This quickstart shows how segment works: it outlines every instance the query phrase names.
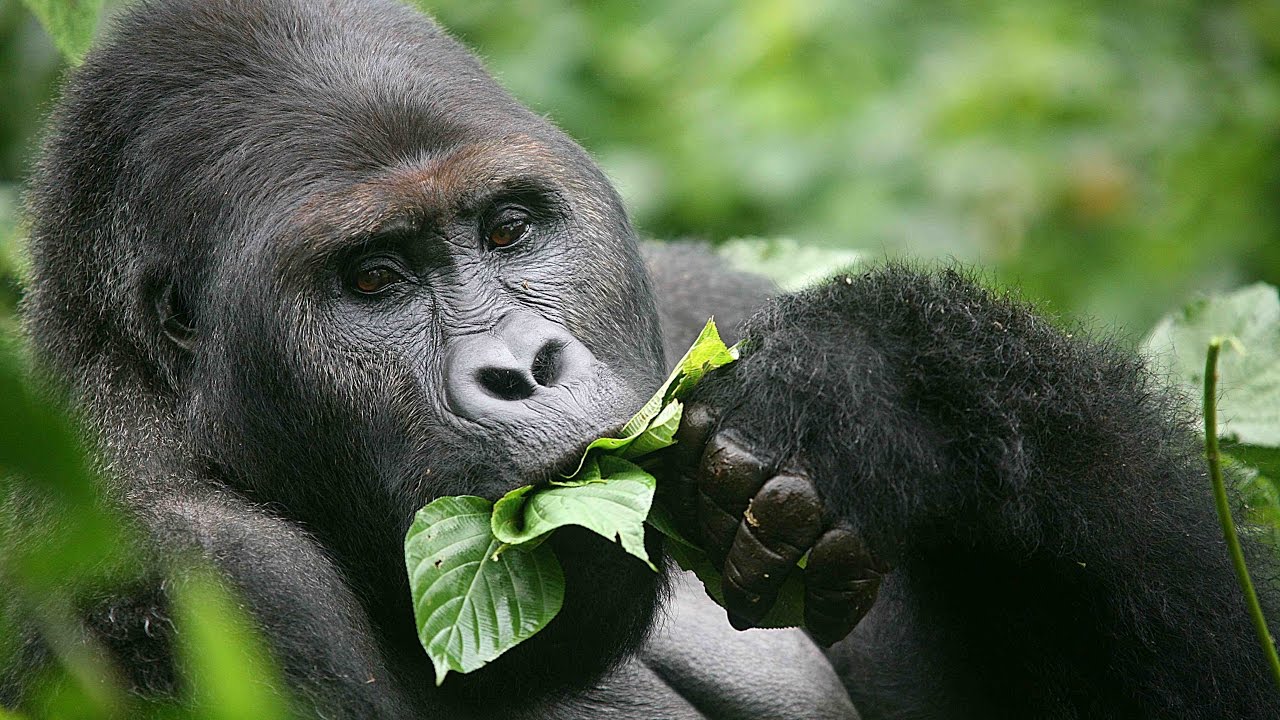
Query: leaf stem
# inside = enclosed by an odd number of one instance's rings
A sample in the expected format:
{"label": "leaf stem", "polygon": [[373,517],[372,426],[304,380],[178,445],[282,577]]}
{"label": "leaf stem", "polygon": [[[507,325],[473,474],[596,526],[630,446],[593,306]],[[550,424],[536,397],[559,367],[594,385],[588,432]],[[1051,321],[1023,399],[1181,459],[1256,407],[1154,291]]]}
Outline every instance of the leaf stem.
{"label": "leaf stem", "polygon": [[1203,406],[1204,410],[1206,452],[1216,505],[1228,548],[1239,583],[1244,593],[1247,606],[1260,643],[1268,660],[1273,680],[1280,689],[1280,660],[1248,571],[1236,528],[1232,518],[1224,481],[1218,444],[1216,394],[1218,375],[1217,369],[1218,359],[1223,342],[1223,338],[1215,338],[1210,341],[1206,357]]}

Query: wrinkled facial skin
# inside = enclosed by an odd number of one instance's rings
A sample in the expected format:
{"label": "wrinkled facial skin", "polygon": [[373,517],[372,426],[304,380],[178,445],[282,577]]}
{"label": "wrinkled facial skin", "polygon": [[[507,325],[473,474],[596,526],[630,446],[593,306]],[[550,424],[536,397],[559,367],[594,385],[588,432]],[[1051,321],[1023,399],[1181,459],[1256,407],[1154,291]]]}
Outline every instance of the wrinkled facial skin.
{"label": "wrinkled facial skin", "polygon": [[[87,271],[50,282],[39,302],[48,321],[36,337],[59,338],[62,364],[136,369],[83,383],[102,391],[104,408],[129,407],[127,398],[153,391],[180,427],[104,416],[101,427],[138,422],[138,475],[148,472],[147,455],[170,440],[199,461],[196,472],[302,527],[324,545],[364,603],[388,653],[430,666],[414,635],[402,550],[403,535],[416,509],[443,494],[499,495],[568,470],[587,442],[621,426],[660,381],[664,366],[653,298],[631,228],[616,192],[580,147],[497,86],[472,56],[423,17],[397,4],[243,3],[221,0],[174,9],[152,8],[145,21],[173,30],[95,57],[73,80],[67,117],[92,117],[100,127],[53,138],[54,155],[78,160],[65,182],[50,183],[42,202],[84,222],[94,241],[55,245],[87,256],[59,264]],[[556,544],[569,582],[566,608],[548,629],[480,674],[452,684],[460,689],[520,672],[575,677],[627,650],[649,624],[662,579],[599,537],[567,532]],[[86,306],[108,309],[92,325],[59,310],[63,290]],[[595,649],[575,655],[574,638],[595,638]],[[53,224],[41,234],[73,232]]]}
{"label": "wrinkled facial skin", "polygon": [[[211,454],[224,457],[236,452],[244,436],[269,438],[250,468],[279,456],[281,434],[297,453],[286,460],[295,467],[314,445],[317,475],[332,474],[334,446],[351,448],[364,493],[398,498],[408,513],[441,494],[475,494],[495,499],[515,487],[553,479],[574,465],[586,442],[618,428],[643,401],[662,373],[656,346],[634,340],[654,337],[648,297],[621,295],[642,273],[628,226],[605,187],[595,188],[551,148],[524,134],[459,144],[388,169],[348,187],[307,197],[279,236],[270,237],[227,263],[227,294],[211,302],[214,317],[225,317],[227,340],[211,350],[203,374],[210,398],[228,377],[243,387],[230,395],[250,402],[221,409],[219,420],[232,422],[237,439]],[[279,472],[243,478],[246,486],[265,495],[280,488]],[[243,267],[256,265],[269,282],[245,285]],[[296,408],[323,413],[298,423]],[[337,437],[318,443],[315,433],[325,427]],[[246,434],[235,429],[266,422],[273,425]],[[328,506],[331,495],[315,499]]]}

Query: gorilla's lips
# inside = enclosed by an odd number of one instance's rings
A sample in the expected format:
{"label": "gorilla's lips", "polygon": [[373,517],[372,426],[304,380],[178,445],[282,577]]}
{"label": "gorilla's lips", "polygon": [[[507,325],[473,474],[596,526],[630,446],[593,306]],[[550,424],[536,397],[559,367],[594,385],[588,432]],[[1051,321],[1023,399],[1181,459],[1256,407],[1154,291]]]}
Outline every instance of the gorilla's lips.
{"label": "gorilla's lips", "polygon": [[552,460],[540,468],[534,468],[526,474],[527,484],[539,485],[572,477],[582,469],[588,448],[597,440],[603,438],[620,438],[624,436],[625,421],[617,421],[603,430],[594,432],[588,439],[580,439],[567,450],[563,451]]}
{"label": "gorilla's lips", "polygon": [[[559,437],[553,441],[534,445],[509,442],[498,448],[481,448],[471,457],[487,457],[481,464],[471,463],[462,475],[467,479],[462,484],[468,488],[468,493],[496,501],[509,492],[525,485],[541,485],[566,478],[578,469],[588,445],[596,438],[610,436],[607,432],[589,431],[575,435],[574,441]],[[430,494],[437,497],[452,494],[446,490],[428,483]]]}
{"label": "gorilla's lips", "polygon": [[[599,437],[617,437],[632,412],[644,402],[637,393],[610,378],[601,377],[583,390],[591,391],[568,394],[575,402],[549,403],[538,417],[523,427],[498,426],[487,429],[486,435],[469,437],[472,448],[465,456],[471,460],[463,473],[468,479],[466,494],[478,495],[494,501],[518,487],[543,484],[570,476],[579,468],[587,447]],[[429,484],[434,496],[458,494]]]}
{"label": "gorilla's lips", "polygon": [[603,433],[589,439],[577,442],[567,450],[560,452],[549,461],[540,466],[536,466],[522,473],[524,481],[521,485],[543,485],[553,481],[563,480],[570,477],[581,467],[584,454],[592,441],[599,437],[612,437],[616,431]]}

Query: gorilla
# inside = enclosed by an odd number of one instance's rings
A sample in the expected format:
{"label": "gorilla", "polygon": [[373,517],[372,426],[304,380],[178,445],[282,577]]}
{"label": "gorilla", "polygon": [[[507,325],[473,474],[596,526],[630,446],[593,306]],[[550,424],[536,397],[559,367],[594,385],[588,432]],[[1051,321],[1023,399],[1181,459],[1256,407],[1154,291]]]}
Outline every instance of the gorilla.
{"label": "gorilla", "polygon": [[[369,718],[1263,718],[1280,709],[1224,551],[1193,427],[1143,362],[1109,342],[1062,330],[1016,299],[984,288],[963,270],[891,264],[841,275],[807,291],[783,296],[760,279],[727,271],[697,245],[641,245],[611,184],[579,145],[507,94],[468,51],[426,18],[392,0],[149,0],[133,6],[67,82],[29,192],[31,273],[25,316],[35,358],[84,416],[113,495],[147,539],[154,578],[86,606],[83,625],[115,657],[127,687],[142,697],[182,697],[166,581],[189,553],[205,559],[238,592],[278,665],[300,717]],[[659,383],[669,363],[713,312],[744,355],[700,385],[659,478],[665,500],[725,571],[728,619],[682,574],[653,572],[604,539],[569,528],[552,538],[566,574],[565,606],[544,631],[479,671],[437,686],[415,633],[400,545],[414,510],[444,494],[497,495],[563,473],[590,440],[617,429]],[[807,553],[805,629],[737,632],[758,623],[788,572]],[[25,689],[51,654],[35,632],[0,678],[1,704],[30,708]],[[1280,618],[1275,592],[1266,591],[1267,611]]]}

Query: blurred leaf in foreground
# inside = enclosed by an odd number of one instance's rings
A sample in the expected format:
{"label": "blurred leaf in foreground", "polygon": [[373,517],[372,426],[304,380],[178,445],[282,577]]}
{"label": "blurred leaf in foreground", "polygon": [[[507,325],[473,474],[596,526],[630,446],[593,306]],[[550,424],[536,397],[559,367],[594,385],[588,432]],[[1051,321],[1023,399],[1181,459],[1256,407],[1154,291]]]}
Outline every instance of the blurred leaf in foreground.
{"label": "blurred leaf in foreground", "polygon": [[196,717],[208,720],[240,720],[244,718],[263,720],[283,720],[289,716],[287,699],[279,692],[278,673],[249,619],[236,603],[233,596],[209,571],[197,570],[177,584],[175,607],[183,663],[192,692]]}
{"label": "blurred leaf in foreground", "polygon": [[[274,689],[275,673],[248,620],[213,576],[199,571],[176,584],[175,607],[183,660],[195,701],[194,715],[168,704],[147,703],[122,691],[107,656],[92,638],[82,633],[74,610],[83,602],[113,597],[118,589],[140,578],[137,541],[115,509],[102,498],[74,422],[59,411],[57,402],[33,390],[14,342],[0,341],[0,515],[0,581],[6,588],[6,601],[0,605],[0,632],[35,631],[52,654],[50,665],[33,684],[29,695],[31,718],[198,717],[213,720],[252,717],[268,720],[288,717],[284,699]],[[0,642],[0,667],[16,649]]]}

